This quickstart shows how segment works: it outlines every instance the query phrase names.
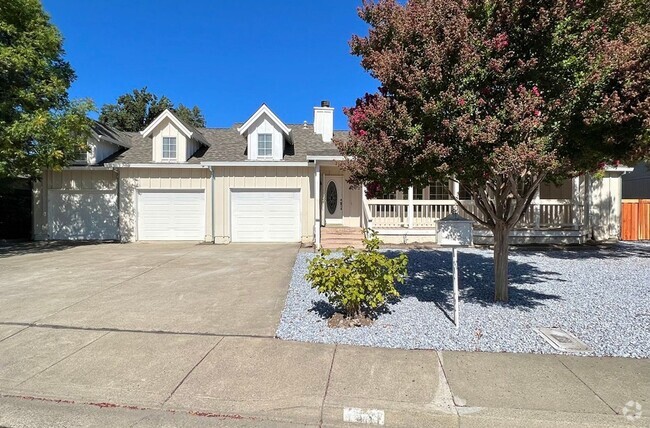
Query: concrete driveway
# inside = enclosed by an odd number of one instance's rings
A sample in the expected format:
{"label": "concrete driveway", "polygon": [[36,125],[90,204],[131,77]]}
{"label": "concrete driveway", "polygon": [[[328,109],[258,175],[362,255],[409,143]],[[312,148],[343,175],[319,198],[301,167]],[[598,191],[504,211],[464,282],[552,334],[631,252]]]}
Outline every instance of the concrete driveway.
{"label": "concrete driveway", "polygon": [[186,243],[155,243],[76,245],[35,244],[0,249],[0,322],[6,326],[10,323],[112,330],[149,331],[254,336],[273,336],[285,301],[291,271],[298,249],[298,245],[201,245]]}

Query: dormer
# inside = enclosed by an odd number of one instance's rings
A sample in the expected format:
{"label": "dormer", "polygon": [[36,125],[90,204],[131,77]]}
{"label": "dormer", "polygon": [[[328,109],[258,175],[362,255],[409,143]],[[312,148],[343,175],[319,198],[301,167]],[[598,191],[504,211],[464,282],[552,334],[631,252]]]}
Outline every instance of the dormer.
{"label": "dormer", "polygon": [[249,160],[268,161],[277,161],[283,159],[285,143],[290,141],[290,130],[264,103],[238,130],[239,134],[247,138],[247,152]]}
{"label": "dormer", "polygon": [[176,117],[170,110],[166,109],[144,130],[139,133],[144,137],[152,136],[152,161],[162,163],[181,163],[185,162],[199,149],[201,145],[209,146],[209,144],[203,135],[193,127],[185,123]]}
{"label": "dormer", "polygon": [[97,165],[114,154],[121,150],[130,148],[131,144],[128,138],[124,137],[107,125],[94,121],[91,126],[91,133],[87,141],[88,151],[79,153],[77,159],[72,163],[75,165]]}

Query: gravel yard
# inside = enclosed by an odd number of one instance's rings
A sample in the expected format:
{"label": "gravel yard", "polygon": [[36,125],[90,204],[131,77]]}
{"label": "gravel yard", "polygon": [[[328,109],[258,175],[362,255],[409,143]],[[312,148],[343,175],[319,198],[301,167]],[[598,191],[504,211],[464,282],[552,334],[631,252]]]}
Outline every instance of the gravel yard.
{"label": "gravel yard", "polygon": [[509,352],[558,353],[534,331],[533,327],[559,327],[568,330],[587,344],[594,351],[586,355],[650,358],[650,243],[641,243],[621,243],[607,247],[576,247],[568,249],[519,249],[511,252],[509,269],[510,277],[510,303],[497,305],[493,301],[493,279],[492,254],[490,250],[475,248],[461,250],[459,258],[461,297],[461,327],[457,330],[453,324],[453,302],[451,268],[451,251],[447,249],[425,250],[406,250],[409,260],[409,280],[399,288],[402,299],[388,306],[388,312],[381,315],[370,327],[328,328],[326,319],[333,311],[323,296],[312,289],[304,278],[308,262],[315,254],[307,252],[298,253],[288,295],[277,334],[281,339],[315,342],[350,344],[393,348]]}

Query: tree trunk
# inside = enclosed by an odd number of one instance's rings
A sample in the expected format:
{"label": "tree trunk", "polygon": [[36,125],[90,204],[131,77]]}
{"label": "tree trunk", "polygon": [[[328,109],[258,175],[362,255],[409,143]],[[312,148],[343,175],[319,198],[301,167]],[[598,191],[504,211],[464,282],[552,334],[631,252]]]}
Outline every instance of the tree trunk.
{"label": "tree trunk", "polygon": [[495,242],[494,247],[494,269],[495,291],[495,301],[502,302],[508,302],[508,256],[509,230],[504,223],[500,223],[495,226],[493,233]]}

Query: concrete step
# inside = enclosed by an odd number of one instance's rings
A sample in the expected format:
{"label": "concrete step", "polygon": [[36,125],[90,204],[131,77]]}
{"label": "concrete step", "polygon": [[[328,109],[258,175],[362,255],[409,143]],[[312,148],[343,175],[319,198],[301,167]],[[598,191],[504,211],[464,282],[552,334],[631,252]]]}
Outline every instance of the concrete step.
{"label": "concrete step", "polygon": [[361,228],[336,227],[325,227],[321,229],[321,236],[336,236],[340,235],[353,236],[363,236],[363,232]]}

